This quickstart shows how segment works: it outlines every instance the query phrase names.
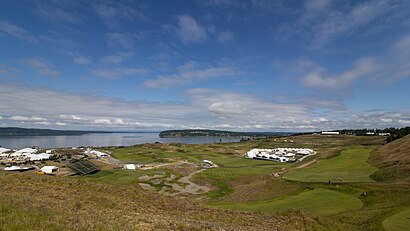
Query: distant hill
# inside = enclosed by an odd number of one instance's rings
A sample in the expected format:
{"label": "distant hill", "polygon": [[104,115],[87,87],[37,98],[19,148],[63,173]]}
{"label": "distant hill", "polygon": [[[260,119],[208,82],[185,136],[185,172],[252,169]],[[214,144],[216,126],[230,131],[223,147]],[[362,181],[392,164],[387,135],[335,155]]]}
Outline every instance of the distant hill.
{"label": "distant hill", "polygon": [[410,182],[410,135],[395,140],[382,146],[382,147],[378,149],[371,160],[371,163],[380,168],[380,170],[375,172],[372,176],[375,180],[380,181],[394,182],[401,181],[405,181]]}
{"label": "distant hill", "polygon": [[159,136],[162,138],[181,137],[204,137],[208,136],[215,137],[231,137],[248,138],[267,137],[284,136],[293,134],[294,133],[276,132],[239,132],[225,131],[217,130],[197,129],[189,129],[185,130],[168,130],[160,132]]}
{"label": "distant hill", "polygon": [[65,130],[40,129],[28,128],[8,127],[0,127],[0,137],[15,136],[47,136],[68,135],[80,135],[94,133],[108,133],[106,132],[86,131]]}

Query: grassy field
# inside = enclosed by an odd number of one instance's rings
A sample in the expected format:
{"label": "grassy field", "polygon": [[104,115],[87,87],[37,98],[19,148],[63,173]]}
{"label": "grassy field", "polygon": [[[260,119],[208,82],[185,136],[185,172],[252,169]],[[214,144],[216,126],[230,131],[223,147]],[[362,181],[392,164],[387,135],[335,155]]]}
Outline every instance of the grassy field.
{"label": "grassy field", "polygon": [[136,170],[138,171],[130,170],[125,170],[119,169],[121,170],[101,171],[95,174],[86,176],[86,179],[91,181],[108,183],[113,184],[125,184],[123,185],[136,184],[138,181],[138,177],[145,175],[151,175],[160,174],[164,173],[164,171],[155,169],[156,170]]}
{"label": "grassy field", "polygon": [[[404,181],[386,181],[376,182],[368,176],[374,177],[376,168],[367,163],[369,156],[373,156],[381,179],[385,179],[386,166],[394,167],[398,164],[403,166],[402,157],[394,154],[406,155],[408,140],[394,143],[394,153],[387,144],[380,155],[375,155],[383,142],[383,137],[363,137],[343,135],[337,136],[303,135],[299,136],[255,140],[246,142],[193,145],[183,144],[146,144],[120,148],[106,148],[117,158],[126,162],[175,162],[181,160],[198,163],[205,159],[215,162],[219,167],[206,170],[194,175],[191,180],[197,184],[209,186],[213,190],[205,194],[195,195],[166,196],[156,192],[143,190],[138,184],[138,177],[145,175],[164,175],[175,174],[180,178],[200,169],[191,164],[172,164],[149,170],[105,170],[89,176],[81,177],[55,177],[34,175],[29,173],[10,173],[0,172],[0,230],[193,230],[359,230],[401,230],[408,227],[410,200],[410,186]],[[261,148],[296,147],[305,147],[314,149],[317,153],[301,163],[318,160],[315,165],[299,168],[300,164],[277,163],[269,161],[247,159],[243,157],[244,153],[256,147]],[[327,184],[328,180],[337,181],[341,179],[343,184]],[[396,179],[398,174],[389,173],[388,178]],[[274,176],[274,172],[288,172],[284,175]],[[383,159],[385,153],[389,154],[389,158]],[[385,166],[381,160],[390,161]],[[294,141],[284,143],[285,139]]]}
{"label": "grassy field", "polygon": [[285,197],[273,200],[242,203],[216,203],[211,205],[221,208],[262,212],[267,212],[282,211],[292,209],[304,209],[315,215],[330,215],[351,210],[358,209],[362,206],[362,202],[353,195],[325,189],[315,189],[310,191],[304,192],[297,195]]}
{"label": "grassy field", "polygon": [[227,168],[213,168],[203,172],[201,174],[203,177],[218,180],[233,180],[239,177],[244,176],[260,174],[265,174],[279,170],[279,168],[278,167],[266,166],[262,166],[260,167],[255,167]]}
{"label": "grassy field", "polygon": [[262,214],[253,214],[231,211],[222,211],[218,209],[207,208],[192,200],[175,197],[166,197],[159,194],[147,193],[128,185],[108,184],[96,182],[91,182],[79,177],[53,177],[33,174],[9,173],[1,171],[0,176],[0,230],[229,230],[301,230],[307,223],[314,227],[323,227],[318,222],[306,215],[291,215],[283,216],[279,215],[273,218]]}
{"label": "grassy field", "polygon": [[308,182],[328,182],[329,180],[333,182],[374,182],[369,176],[378,169],[370,165],[367,161],[373,148],[361,147],[357,147],[344,150],[336,157],[318,160],[318,162],[310,166],[303,168],[294,170],[286,174],[285,173],[285,178],[290,180]]}
{"label": "grassy field", "polygon": [[409,230],[410,228],[410,209],[408,209],[395,214],[389,217],[383,221],[383,225],[386,230],[389,231],[396,231]]}

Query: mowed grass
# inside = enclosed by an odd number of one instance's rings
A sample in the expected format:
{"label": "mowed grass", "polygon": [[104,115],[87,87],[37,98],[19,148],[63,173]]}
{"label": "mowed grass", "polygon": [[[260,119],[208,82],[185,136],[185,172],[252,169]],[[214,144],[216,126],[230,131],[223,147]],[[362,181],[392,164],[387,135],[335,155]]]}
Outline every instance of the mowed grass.
{"label": "mowed grass", "polygon": [[343,150],[338,156],[328,159],[319,160],[316,164],[299,169],[296,169],[284,175],[285,178],[290,180],[306,182],[328,182],[329,180],[335,182],[375,182],[369,176],[377,170],[377,168],[370,165],[367,161],[372,150],[371,148],[359,147]]}
{"label": "mowed grass", "polygon": [[386,230],[389,231],[396,231],[409,230],[410,228],[410,209],[408,209],[395,214],[389,217],[383,221],[383,225]]}
{"label": "mowed grass", "polygon": [[216,207],[228,209],[239,210],[262,212],[270,212],[283,211],[291,209],[303,209],[317,216],[322,215],[331,215],[351,210],[362,208],[362,202],[353,195],[327,189],[314,189],[314,190],[303,192],[297,195],[284,197],[278,199],[261,201],[257,201],[241,203],[224,202],[212,203],[211,205]]}
{"label": "mowed grass", "polygon": [[[279,164],[272,161],[257,160],[253,159],[248,159],[241,156],[226,153],[217,149],[215,151],[203,150],[198,150],[199,148],[195,146],[184,146],[183,148],[169,147],[170,146],[160,147],[132,146],[134,147],[118,148],[114,150],[113,155],[116,158],[123,161],[144,162],[167,162],[181,160],[186,160],[193,163],[199,163],[206,159],[212,161],[218,165],[224,167],[235,167],[250,166],[269,165],[274,166]],[[171,150],[163,150],[168,147]],[[231,149],[227,148],[224,151]]]}
{"label": "mowed grass", "polygon": [[264,166],[262,167],[250,167],[228,168],[215,168],[209,169],[201,173],[201,177],[209,178],[217,180],[233,180],[239,177],[260,174],[267,174],[278,170],[278,168],[274,168],[269,166]]}
{"label": "mowed grass", "polygon": [[107,183],[116,184],[133,184],[138,182],[138,177],[145,175],[150,175],[161,174],[161,171],[155,170],[113,170],[109,171],[101,171],[92,175],[85,176],[87,180]]}

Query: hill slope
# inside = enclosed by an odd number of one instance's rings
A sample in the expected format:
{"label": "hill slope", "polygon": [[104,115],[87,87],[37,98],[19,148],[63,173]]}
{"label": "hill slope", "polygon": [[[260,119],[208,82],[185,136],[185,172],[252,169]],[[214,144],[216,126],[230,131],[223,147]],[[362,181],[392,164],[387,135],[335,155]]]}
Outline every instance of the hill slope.
{"label": "hill slope", "polygon": [[0,230],[303,230],[310,229],[315,230],[324,228],[317,221],[308,217],[303,213],[290,213],[285,216],[278,214],[274,216],[270,215],[208,208],[186,198],[168,197],[141,191],[138,187],[124,187],[117,185],[90,182],[81,178],[71,177],[52,177],[24,174],[0,172]]}
{"label": "hill slope", "polygon": [[371,163],[376,166],[381,169],[372,175],[372,178],[378,181],[385,181],[390,182],[403,181],[410,182],[410,134],[404,137],[396,140],[385,145],[378,149],[371,159]]}

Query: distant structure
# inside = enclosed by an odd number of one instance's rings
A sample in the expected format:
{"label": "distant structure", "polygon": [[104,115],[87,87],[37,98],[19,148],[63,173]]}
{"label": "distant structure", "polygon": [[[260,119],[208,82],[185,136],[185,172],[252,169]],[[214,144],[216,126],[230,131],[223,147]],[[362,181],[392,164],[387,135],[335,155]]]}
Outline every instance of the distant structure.
{"label": "distant structure", "polygon": [[58,170],[59,168],[55,166],[45,166],[41,168],[41,172],[45,173],[46,174],[51,174]]}
{"label": "distant structure", "polygon": [[83,153],[88,154],[92,154],[96,156],[98,158],[102,158],[110,156],[109,154],[96,150],[93,150],[89,148]]}
{"label": "distant structure", "polygon": [[339,135],[340,133],[336,131],[323,131],[322,130],[321,135]]}
{"label": "distant structure", "polygon": [[256,149],[256,148],[247,152],[245,155],[246,158],[254,159],[269,160],[279,162],[293,162],[297,160],[297,158],[301,158],[301,157],[315,154],[315,153],[312,149],[306,148],[287,148],[265,149]]}
{"label": "distant structure", "polygon": [[211,167],[215,164],[211,161],[209,160],[203,160],[202,163],[203,166],[206,167]]}

